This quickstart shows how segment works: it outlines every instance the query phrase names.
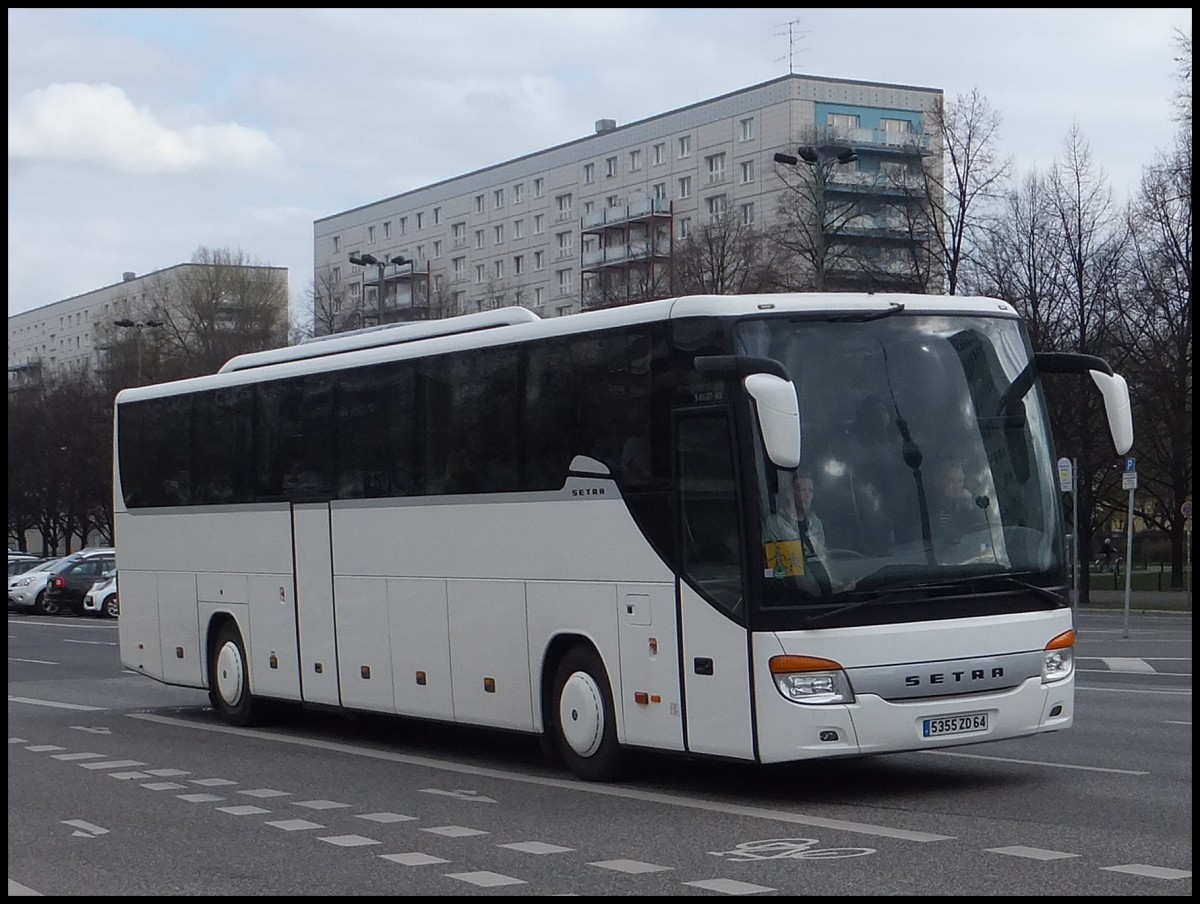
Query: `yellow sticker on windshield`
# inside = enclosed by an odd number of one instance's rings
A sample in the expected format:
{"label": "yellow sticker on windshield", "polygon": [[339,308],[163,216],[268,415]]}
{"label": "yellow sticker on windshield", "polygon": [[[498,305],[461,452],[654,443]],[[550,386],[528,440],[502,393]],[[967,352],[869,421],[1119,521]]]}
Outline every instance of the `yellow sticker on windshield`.
{"label": "yellow sticker on windshield", "polygon": [[766,560],[768,564],[768,576],[779,578],[793,576],[801,576],[805,574],[805,568],[803,547],[800,540],[786,540],[765,543]]}

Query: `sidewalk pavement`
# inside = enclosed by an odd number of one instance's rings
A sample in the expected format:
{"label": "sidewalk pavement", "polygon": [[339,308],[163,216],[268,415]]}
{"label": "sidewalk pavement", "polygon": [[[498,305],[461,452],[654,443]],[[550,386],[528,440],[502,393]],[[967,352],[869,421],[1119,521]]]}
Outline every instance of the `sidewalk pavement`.
{"label": "sidewalk pavement", "polygon": [[[1163,590],[1131,590],[1129,596],[1130,610],[1153,611],[1192,612],[1192,594],[1187,591]],[[1124,609],[1125,590],[1101,590],[1091,589],[1087,603],[1081,600],[1081,608]]]}

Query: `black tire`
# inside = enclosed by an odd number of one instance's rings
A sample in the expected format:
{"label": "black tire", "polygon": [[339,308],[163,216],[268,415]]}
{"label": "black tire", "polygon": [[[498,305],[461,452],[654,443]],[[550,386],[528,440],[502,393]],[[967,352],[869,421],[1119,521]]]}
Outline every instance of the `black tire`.
{"label": "black tire", "polygon": [[615,711],[608,677],[599,656],[588,646],[577,646],[568,651],[556,670],[546,723],[561,760],[580,778],[590,781],[608,781],[620,777],[624,764],[624,755],[617,741]]}
{"label": "black tire", "polygon": [[46,591],[44,590],[37,595],[35,602],[34,611],[38,614],[50,616],[61,614],[63,610],[55,603],[47,599]]}
{"label": "black tire", "polygon": [[119,599],[118,594],[114,593],[107,598],[103,603],[101,607],[101,616],[108,618],[119,618]]}
{"label": "black tire", "polygon": [[240,633],[235,623],[227,622],[220,627],[210,651],[209,666],[209,698],[214,709],[230,724],[243,727],[255,724],[259,721],[262,707],[250,691],[248,662]]}

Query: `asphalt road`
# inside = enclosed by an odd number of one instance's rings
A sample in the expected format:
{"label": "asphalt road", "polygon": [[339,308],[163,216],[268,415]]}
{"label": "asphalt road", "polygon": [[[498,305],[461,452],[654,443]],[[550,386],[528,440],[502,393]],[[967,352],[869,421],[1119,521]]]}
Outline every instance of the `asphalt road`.
{"label": "asphalt road", "polygon": [[120,669],[113,621],[15,616],[9,617],[9,894],[50,895],[698,895],[1191,895],[1191,616],[1138,614],[1126,638],[1121,611],[1080,611],[1076,721],[1067,733],[948,750],[766,768],[654,756],[638,757],[628,780],[607,786],[580,782],[542,760],[536,738],[382,717],[355,718],[287,709],[265,729],[236,730],[213,716],[203,692],[166,687]]}

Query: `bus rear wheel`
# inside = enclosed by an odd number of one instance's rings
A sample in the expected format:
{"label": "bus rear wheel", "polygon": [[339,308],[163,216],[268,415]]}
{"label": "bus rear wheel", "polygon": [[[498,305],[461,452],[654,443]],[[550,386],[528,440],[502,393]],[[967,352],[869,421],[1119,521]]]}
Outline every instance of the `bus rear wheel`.
{"label": "bus rear wheel", "polygon": [[616,735],[615,712],[606,672],[599,657],[591,648],[581,646],[570,649],[559,665],[555,674],[550,725],[559,754],[568,767],[580,778],[591,781],[608,781],[620,776],[623,757]]}
{"label": "bus rear wheel", "polygon": [[215,642],[211,650],[209,666],[209,697],[214,709],[229,723],[238,726],[246,726],[256,723],[262,707],[250,691],[248,663],[243,642],[237,626],[231,622],[226,622],[218,631]]}

